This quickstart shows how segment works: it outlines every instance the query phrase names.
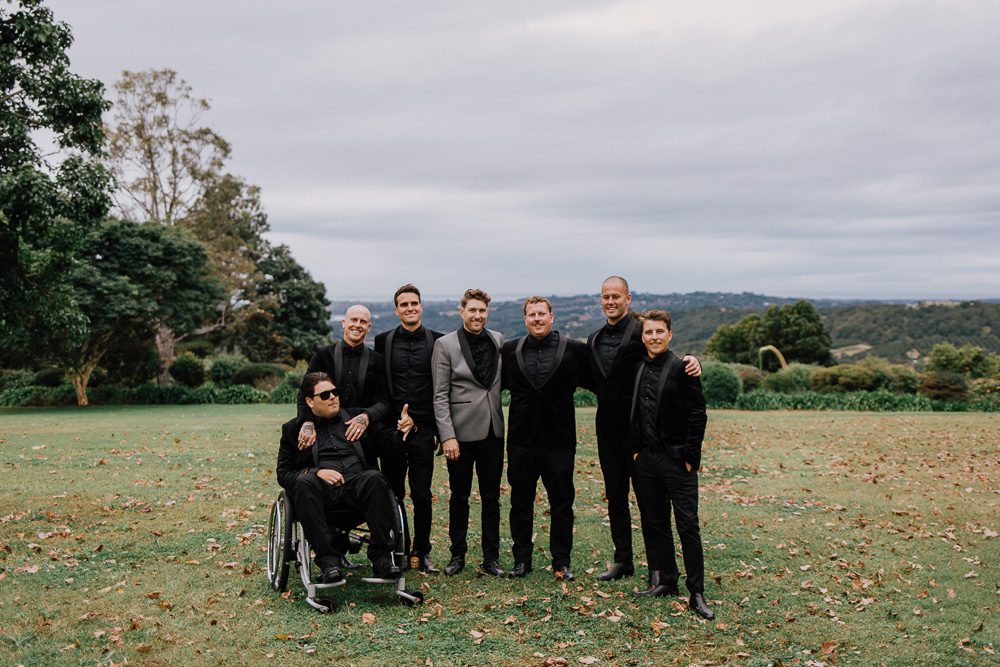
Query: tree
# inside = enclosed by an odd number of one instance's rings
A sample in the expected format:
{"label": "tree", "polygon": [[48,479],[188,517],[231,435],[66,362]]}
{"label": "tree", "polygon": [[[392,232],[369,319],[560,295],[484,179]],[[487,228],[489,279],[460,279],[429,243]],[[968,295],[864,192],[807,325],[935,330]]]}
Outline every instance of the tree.
{"label": "tree", "polygon": [[[758,351],[762,346],[772,345],[779,349],[786,359],[799,363],[828,365],[832,362],[830,334],[823,324],[817,309],[809,301],[801,300],[794,304],[770,307],[763,318],[755,314],[748,315],[732,326],[721,325],[706,344],[706,354],[720,361],[751,364],[758,364]],[[776,370],[779,364],[775,357],[767,356],[763,361],[768,370]]]}
{"label": "tree", "polygon": [[180,331],[189,331],[199,324],[218,298],[219,287],[210,274],[203,246],[183,231],[154,224],[140,224],[110,219],[86,236],[81,245],[81,251],[69,271],[67,280],[76,315],[58,328],[45,330],[38,341],[38,347],[49,360],[64,368],[71,377],[80,406],[88,405],[87,387],[91,374],[108,350],[120,340],[125,343],[149,333],[158,323]]}
{"label": "tree", "polygon": [[309,359],[317,346],[327,341],[330,333],[329,320],[329,305],[324,284],[314,280],[308,272],[294,260],[287,245],[280,245],[271,248],[258,264],[260,279],[251,287],[248,296],[263,308],[272,312],[273,316],[272,326],[288,346],[293,359]]}
{"label": "tree", "polygon": [[201,117],[210,107],[207,99],[194,97],[190,86],[171,69],[140,72],[125,71],[114,87],[117,94],[108,140],[109,163],[121,189],[115,196],[115,202],[126,219],[138,221],[150,220],[170,225],[184,217],[201,198],[209,182],[220,173],[231,151],[228,143],[212,130],[200,125]]}
{"label": "tree", "polygon": [[45,324],[57,326],[76,317],[62,284],[66,269],[80,238],[103,218],[110,204],[110,176],[99,161],[104,137],[101,115],[108,107],[101,82],[70,73],[67,51],[73,40],[68,24],[55,21],[52,12],[37,0],[16,0],[12,9],[0,8],[0,339],[4,340],[5,353],[31,333],[18,324],[41,315]]}
{"label": "tree", "polygon": [[710,357],[722,362],[733,363],[739,363],[756,366],[758,361],[758,347],[757,343],[761,338],[760,331],[763,320],[758,314],[751,314],[744,317],[732,325],[720,325],[706,344],[705,354]]}

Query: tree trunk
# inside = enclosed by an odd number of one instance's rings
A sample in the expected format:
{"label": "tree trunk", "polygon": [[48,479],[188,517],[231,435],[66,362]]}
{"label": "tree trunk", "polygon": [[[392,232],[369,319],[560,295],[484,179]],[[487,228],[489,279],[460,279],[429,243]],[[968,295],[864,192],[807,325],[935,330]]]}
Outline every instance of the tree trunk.
{"label": "tree trunk", "polygon": [[169,374],[169,365],[173,361],[176,339],[172,330],[163,323],[158,323],[155,335],[155,343],[158,351],[160,367],[157,380],[159,384],[165,384],[171,381],[171,377]]}
{"label": "tree trunk", "polygon": [[81,407],[85,407],[89,405],[89,401],[87,395],[87,386],[92,373],[96,365],[96,362],[92,364],[88,364],[83,368],[72,373],[72,383],[75,390],[77,401],[77,405]]}

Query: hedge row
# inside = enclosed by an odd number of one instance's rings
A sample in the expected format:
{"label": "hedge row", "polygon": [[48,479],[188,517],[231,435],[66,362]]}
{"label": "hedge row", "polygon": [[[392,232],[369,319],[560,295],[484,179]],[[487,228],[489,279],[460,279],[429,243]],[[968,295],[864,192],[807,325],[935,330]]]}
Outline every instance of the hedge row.
{"label": "hedge row", "polygon": [[[113,386],[100,386],[87,391],[90,404],[103,405],[186,404],[242,404],[267,403],[271,397],[265,392],[248,385],[234,385],[223,387],[208,384],[193,388],[178,384],[164,385],[145,384],[132,388]],[[69,384],[56,387],[30,386],[11,388],[0,392],[0,406],[7,407],[49,406],[72,405],[76,403],[75,391]]]}
{"label": "hedge row", "polygon": [[826,394],[815,392],[805,392],[794,394],[788,394],[762,390],[741,395],[732,407],[739,409],[756,411],[769,410],[861,411],[912,412],[923,411],[968,412],[1000,412],[1000,401],[988,399],[969,402],[932,400],[924,396],[892,393],[884,390]]}

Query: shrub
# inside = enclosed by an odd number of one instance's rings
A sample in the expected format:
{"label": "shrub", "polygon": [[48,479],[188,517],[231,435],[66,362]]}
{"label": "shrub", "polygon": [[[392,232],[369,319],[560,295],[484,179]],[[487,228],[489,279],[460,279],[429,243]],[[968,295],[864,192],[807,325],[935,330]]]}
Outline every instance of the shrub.
{"label": "shrub", "polygon": [[222,404],[249,404],[266,403],[269,398],[267,393],[252,386],[244,384],[234,384],[227,387],[217,389],[216,402]]}
{"label": "shrub", "polygon": [[293,371],[285,375],[284,379],[271,393],[269,399],[271,403],[276,403],[291,404],[297,402],[299,390],[304,373]]}
{"label": "shrub", "polygon": [[965,378],[960,374],[952,372],[924,372],[919,389],[920,394],[934,400],[945,401],[966,401],[968,388]]}
{"label": "shrub", "polygon": [[44,392],[46,388],[32,385],[13,387],[0,391],[0,406],[7,407],[24,407],[38,404],[37,401],[39,396]]}
{"label": "shrub", "polygon": [[757,367],[745,364],[730,364],[729,366],[738,374],[741,380],[743,392],[750,392],[758,389],[763,381],[765,374]]}
{"label": "shrub", "polygon": [[197,357],[189,353],[184,353],[176,358],[171,364],[169,368],[170,375],[179,382],[189,387],[197,387],[204,383],[205,379],[205,370],[203,362]]}
{"label": "shrub", "polygon": [[52,368],[45,368],[35,373],[34,377],[31,384],[35,386],[56,387],[64,383],[65,379],[65,373],[62,369]]}
{"label": "shrub", "polygon": [[815,392],[804,392],[793,394],[785,394],[763,390],[740,396],[737,402],[737,408],[749,410],[839,410],[862,411],[929,411],[936,408],[933,401],[921,396],[894,394],[888,391],[839,393],[822,394]]}
{"label": "shrub", "polygon": [[589,390],[580,388],[574,394],[573,400],[576,407],[595,407],[597,404],[597,398],[595,394]]}
{"label": "shrub", "polygon": [[894,364],[890,366],[888,371],[889,377],[889,381],[886,388],[893,393],[904,394],[916,394],[919,388],[921,379],[919,373],[907,366]]}
{"label": "shrub", "polygon": [[[988,406],[992,404],[1000,407],[1000,379],[987,378],[975,379],[970,383],[968,395],[970,403],[975,404],[979,410],[984,406]],[[987,411],[993,411],[997,408],[995,408]]]}
{"label": "shrub", "polygon": [[251,363],[243,366],[232,376],[232,384],[239,384],[250,385],[263,390],[270,391],[281,383],[290,368],[281,365],[266,363]]}
{"label": "shrub", "polygon": [[126,400],[133,404],[188,404],[193,403],[192,389],[182,384],[176,384],[162,385],[150,383],[145,383],[137,387],[126,390]]}
{"label": "shrub", "polygon": [[811,390],[811,375],[818,367],[803,364],[793,363],[787,368],[765,377],[761,384],[760,388],[769,391],[788,394],[804,392]]}
{"label": "shrub", "polygon": [[743,391],[742,381],[737,371],[729,365],[718,362],[707,361],[703,363],[701,380],[706,402],[710,407],[731,407]]}
{"label": "shrub", "polygon": [[220,386],[225,386],[233,383],[233,377],[239,369],[247,364],[248,360],[241,355],[219,355],[212,360],[210,373],[212,382]]}
{"label": "shrub", "polygon": [[175,353],[179,355],[187,353],[192,354],[200,359],[204,359],[210,356],[214,351],[214,346],[208,340],[202,339],[195,339],[197,340],[183,341],[177,344],[175,348]]}
{"label": "shrub", "polygon": [[13,388],[31,386],[35,375],[32,371],[22,369],[20,370],[8,370],[0,371],[0,391]]}

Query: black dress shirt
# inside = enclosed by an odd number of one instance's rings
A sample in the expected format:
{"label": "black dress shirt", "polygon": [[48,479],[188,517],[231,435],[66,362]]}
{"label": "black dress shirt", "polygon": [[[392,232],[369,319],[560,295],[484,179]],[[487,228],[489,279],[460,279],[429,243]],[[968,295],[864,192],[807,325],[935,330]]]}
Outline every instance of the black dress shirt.
{"label": "black dress shirt", "polygon": [[473,372],[478,382],[486,388],[492,387],[497,368],[497,348],[495,343],[488,333],[484,330],[477,335],[463,328],[462,332],[468,341],[473,358],[474,365]]}
{"label": "black dress shirt", "polygon": [[596,338],[595,342],[599,358],[600,358],[605,373],[609,373],[623,341],[624,333],[630,319],[628,315],[613,324],[607,322]]}
{"label": "black dress shirt", "polygon": [[343,373],[342,386],[339,387],[341,395],[341,404],[344,406],[355,406],[360,405],[360,398],[357,394],[357,387],[359,383],[358,372],[360,360],[364,344],[352,347],[345,342],[342,344],[343,366],[344,364]]}
{"label": "black dress shirt", "polygon": [[393,416],[397,417],[403,405],[409,405],[408,412],[415,422],[420,425],[433,424],[433,385],[431,371],[431,355],[428,350],[426,329],[422,326],[411,332],[398,325],[393,338],[392,349],[385,352],[391,355],[392,391],[394,404]]}
{"label": "black dress shirt", "polygon": [[536,385],[540,384],[540,380],[545,379],[553,369],[555,363],[558,348],[559,334],[551,330],[544,338],[538,339],[530,335],[526,337],[522,352],[525,366],[525,372],[531,382]]}
{"label": "black dress shirt", "polygon": [[316,441],[314,445],[317,449],[319,468],[339,471],[347,479],[364,471],[365,466],[358,456],[356,447],[345,438],[342,420],[338,417],[330,419],[316,418]]}
{"label": "black dress shirt", "polygon": [[640,381],[637,399],[638,403],[637,407],[639,423],[639,435],[641,442],[641,448],[659,449],[666,445],[661,435],[658,426],[658,416],[656,408],[657,392],[661,375],[664,371],[667,354],[662,354],[652,359],[646,357]]}

